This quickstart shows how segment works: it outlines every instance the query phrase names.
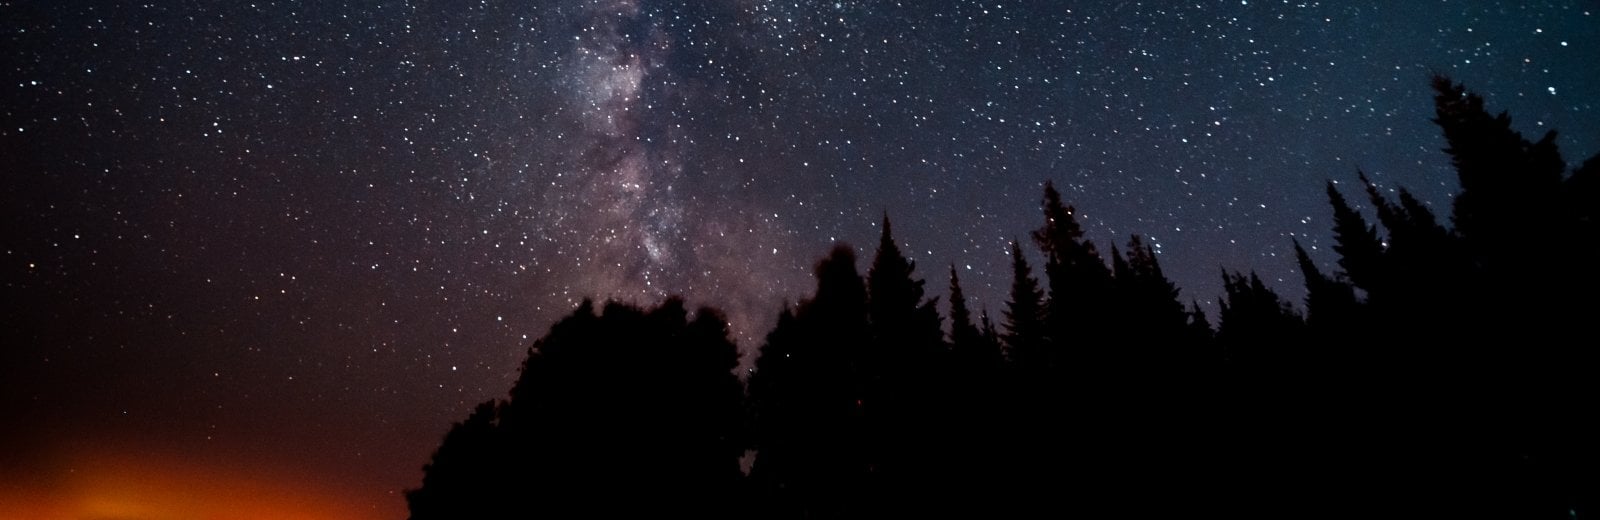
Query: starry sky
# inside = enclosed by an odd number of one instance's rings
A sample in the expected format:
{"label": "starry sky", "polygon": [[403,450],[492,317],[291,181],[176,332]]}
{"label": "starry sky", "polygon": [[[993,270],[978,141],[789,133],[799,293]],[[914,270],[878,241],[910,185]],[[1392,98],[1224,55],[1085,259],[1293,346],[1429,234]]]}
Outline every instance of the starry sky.
{"label": "starry sky", "polygon": [[219,2],[0,2],[0,175],[4,175],[0,396],[0,500],[36,518],[176,518],[230,511],[238,517],[398,518],[441,434],[476,403],[506,393],[529,344],[585,296],[649,303],[671,293],[724,308],[748,358],[782,306],[811,290],[810,267],[834,240],[873,247],[884,212],[935,295],[943,294],[945,266],[957,266],[974,305],[999,312],[1009,281],[1008,241],[1038,226],[1041,183],[1053,180],[1103,251],[1143,233],[1186,298],[1213,306],[1221,267],[1256,271],[1292,300],[1302,297],[1289,240],[1297,237],[1331,268],[1325,179],[1352,182],[1359,167],[1387,190],[1403,185],[1444,210],[1457,184],[1431,122],[1430,73],[1445,72],[1512,114],[1517,128],[1533,136],[1555,127],[1571,164],[1598,152],[1600,5],[1592,1],[1220,2],[653,0]]}

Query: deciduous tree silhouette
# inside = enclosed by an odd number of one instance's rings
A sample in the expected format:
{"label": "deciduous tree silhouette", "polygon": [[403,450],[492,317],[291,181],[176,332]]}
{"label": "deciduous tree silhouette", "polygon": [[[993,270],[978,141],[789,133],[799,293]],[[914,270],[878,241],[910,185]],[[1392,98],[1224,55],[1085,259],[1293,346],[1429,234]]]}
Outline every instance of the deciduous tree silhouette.
{"label": "deciduous tree silhouette", "polygon": [[426,470],[422,488],[408,493],[413,518],[519,518],[533,515],[568,516],[660,514],[727,517],[739,495],[743,390],[732,370],[737,364],[737,352],[719,312],[703,308],[690,320],[681,300],[671,299],[650,310],[612,302],[598,316],[588,300],[533,345],[508,402],[481,404],[469,419],[452,430]]}
{"label": "deciduous tree silhouette", "polygon": [[848,245],[838,244],[816,267],[817,288],[814,298],[801,302],[796,313],[783,312],[777,326],[767,337],[749,384],[754,407],[757,453],[751,475],[765,505],[761,517],[840,517],[858,514],[864,504],[871,505],[874,470],[866,416],[866,354],[873,333],[869,325],[866,287],[856,269],[856,255]]}
{"label": "deciduous tree silhouette", "polygon": [[425,466],[422,487],[405,492],[412,520],[446,519],[466,517],[479,518],[502,518],[510,516],[509,490],[513,470],[502,462],[507,450],[498,427],[498,402],[488,401],[478,405],[466,420],[455,424],[434,454],[431,462]]}

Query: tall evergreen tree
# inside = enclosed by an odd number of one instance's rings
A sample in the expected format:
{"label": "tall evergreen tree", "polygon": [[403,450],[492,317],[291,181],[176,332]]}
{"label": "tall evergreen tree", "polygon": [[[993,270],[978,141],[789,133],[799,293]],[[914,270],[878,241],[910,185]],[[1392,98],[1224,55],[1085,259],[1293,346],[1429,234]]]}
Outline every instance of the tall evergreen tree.
{"label": "tall evergreen tree", "polygon": [[1009,299],[1003,314],[1005,321],[1003,338],[1010,358],[1022,371],[1044,371],[1052,361],[1045,347],[1045,319],[1044,296],[1018,242],[1013,240],[1011,246],[1013,280]]}
{"label": "tall evergreen tree", "polygon": [[1215,331],[1211,324],[1207,314],[1197,301],[1192,301],[1186,313],[1185,346],[1190,351],[1190,356],[1185,356],[1191,365],[1200,368],[1210,368],[1220,365],[1226,357],[1213,349],[1213,343],[1215,336]]}
{"label": "tall evergreen tree", "polygon": [[929,515],[977,516],[995,513],[994,498],[1005,495],[1004,474],[1011,469],[1003,459],[1010,455],[1003,447],[1007,442],[1014,442],[1011,418],[1013,411],[1004,371],[1004,360],[985,311],[981,319],[983,328],[973,323],[956,268],[952,265],[950,269],[950,306],[952,355],[937,384],[946,389],[947,400],[940,414],[947,419],[926,435],[944,445],[945,458],[926,473],[936,481],[922,490],[922,501],[937,506],[921,510]]}
{"label": "tall evergreen tree", "polygon": [[[1584,324],[1597,310],[1593,266],[1594,241],[1585,239],[1567,204],[1585,166],[1564,179],[1566,166],[1555,143],[1554,130],[1533,143],[1514,130],[1506,113],[1490,115],[1482,97],[1440,75],[1434,79],[1436,124],[1441,128],[1462,189],[1454,198],[1451,218],[1466,265],[1450,286],[1462,289],[1441,299],[1455,303],[1449,349],[1439,349],[1449,363],[1429,384],[1450,389],[1457,398],[1440,403],[1427,431],[1450,442],[1436,442],[1433,464],[1455,452],[1478,455],[1452,463],[1482,471],[1472,478],[1444,476],[1483,495],[1500,499],[1500,517],[1554,517],[1564,509],[1579,516],[1586,505],[1573,494],[1549,493],[1545,489],[1572,488],[1570,484],[1528,486],[1533,479],[1570,482],[1587,441],[1571,436],[1563,425],[1591,422],[1597,417],[1591,402],[1575,396],[1596,394],[1592,375],[1596,367],[1594,349],[1571,348],[1568,338],[1590,333]],[[1543,246],[1576,242],[1580,245],[1551,252]],[[1514,467],[1496,466],[1515,457],[1525,462]],[[1527,244],[1539,244],[1544,254],[1528,254]],[[1460,497],[1467,493],[1441,490],[1439,496]],[[1513,470],[1527,476],[1513,480],[1505,477]],[[1592,450],[1585,463],[1596,464]]]}
{"label": "tall evergreen tree", "polygon": [[956,267],[952,264],[949,269],[950,331],[950,339],[954,351],[962,358],[972,358],[975,350],[981,348],[983,340],[983,333],[973,321],[971,312],[967,305]]}
{"label": "tall evergreen tree", "polygon": [[999,349],[1004,344],[1002,336],[991,319],[986,306],[980,312],[980,328],[984,342]]}
{"label": "tall evergreen tree", "polygon": [[1305,301],[1307,325],[1321,338],[1332,338],[1340,336],[1358,326],[1356,319],[1358,303],[1352,285],[1322,273],[1298,240],[1292,240],[1299,269],[1302,273],[1307,293]]}
{"label": "tall evergreen tree", "polygon": [[1529,142],[1511,127],[1511,119],[1505,112],[1493,117],[1484,107],[1484,98],[1443,76],[1436,76],[1433,81],[1436,123],[1441,129],[1448,144],[1445,150],[1452,158],[1462,189],[1455,199],[1453,217],[1456,230],[1489,261],[1512,260],[1516,253],[1496,253],[1521,242],[1530,233],[1551,227],[1554,207],[1549,202],[1556,200],[1565,166],[1554,143],[1555,131],[1549,131],[1537,142]]}
{"label": "tall evergreen tree", "polygon": [[1447,234],[1430,209],[1407,190],[1403,188],[1398,190],[1398,202],[1392,201],[1370,180],[1364,172],[1358,171],[1358,179],[1363,184],[1370,203],[1376,208],[1380,223],[1389,233],[1388,243],[1389,248],[1414,249],[1411,253],[1419,257],[1431,257],[1443,252],[1434,250],[1443,246],[1442,240]]}
{"label": "tall evergreen tree", "polygon": [[1357,287],[1370,292],[1382,286],[1384,282],[1382,263],[1383,246],[1375,226],[1368,225],[1364,218],[1348,204],[1333,182],[1329,180],[1326,190],[1334,212],[1334,249],[1340,256],[1339,263],[1344,275]]}
{"label": "tall evergreen tree", "polygon": [[[1133,318],[1132,324],[1138,332],[1156,343],[1166,346],[1174,346],[1180,339],[1187,320],[1186,310],[1178,298],[1180,291],[1174,283],[1165,276],[1153,247],[1144,241],[1140,235],[1135,234],[1130,239],[1125,261],[1127,273],[1118,279],[1118,284],[1131,302],[1128,311]],[[1161,356],[1166,357],[1169,353],[1163,352]]]}
{"label": "tall evergreen tree", "polygon": [[870,435],[871,462],[883,499],[884,514],[918,516],[932,512],[920,510],[932,500],[911,500],[917,495],[944,487],[953,477],[945,473],[946,466],[933,463],[951,454],[948,432],[935,423],[953,390],[945,383],[948,352],[943,341],[936,299],[924,300],[924,281],[915,277],[915,262],[905,257],[894,239],[890,220],[885,214],[879,246],[867,276],[869,311],[873,340],[863,370],[865,388],[863,413]]}
{"label": "tall evergreen tree", "polygon": [[936,307],[932,301],[924,302],[924,281],[914,277],[915,262],[905,257],[894,240],[890,219],[885,215],[883,219],[879,247],[867,276],[869,316],[878,333],[895,336],[883,339],[893,342],[926,344],[930,338],[929,321],[936,326],[938,318]]}
{"label": "tall evergreen tree", "polygon": [[1060,346],[1075,343],[1070,349],[1076,359],[1087,362],[1079,367],[1088,370],[1107,351],[1113,331],[1111,323],[1114,317],[1112,275],[1092,241],[1085,239],[1074,208],[1064,204],[1053,183],[1046,181],[1042,206],[1045,218],[1045,224],[1031,235],[1045,257],[1045,272],[1048,280],[1047,339]]}
{"label": "tall evergreen tree", "polygon": [[1291,350],[1299,341],[1303,322],[1292,306],[1264,284],[1254,272],[1248,274],[1223,272],[1226,296],[1220,307],[1220,320],[1217,339],[1226,348],[1230,363],[1245,370],[1254,371],[1283,366],[1291,362]]}

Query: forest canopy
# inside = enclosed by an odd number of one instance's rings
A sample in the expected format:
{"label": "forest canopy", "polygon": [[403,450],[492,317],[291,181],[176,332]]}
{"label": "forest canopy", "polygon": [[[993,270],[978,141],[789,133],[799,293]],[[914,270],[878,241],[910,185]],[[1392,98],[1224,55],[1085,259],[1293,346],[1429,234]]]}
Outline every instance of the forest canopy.
{"label": "forest canopy", "polygon": [[[996,317],[968,305],[956,270],[923,270],[899,249],[888,215],[865,274],[859,271],[855,248],[839,243],[815,264],[815,293],[781,310],[746,380],[737,377],[738,353],[721,313],[708,307],[690,313],[678,298],[647,307],[586,301],[533,344],[508,397],[483,403],[450,430],[407,499],[413,519],[555,516],[842,517],[1114,515],[1579,518],[1594,508],[1596,413],[1592,317],[1596,315],[1600,165],[1595,157],[1569,169],[1551,131],[1533,141],[1513,129],[1509,115],[1489,113],[1482,98],[1444,77],[1433,78],[1435,119],[1461,187],[1448,208],[1434,208],[1403,187],[1381,188],[1363,172],[1331,172],[1327,190],[1337,268],[1324,271],[1298,242],[1293,243],[1307,296],[1289,302],[1254,273],[1221,269],[1224,291],[1212,317],[1163,274],[1160,255],[1138,234],[1119,245],[1087,240],[1075,208],[1047,181],[1040,200],[1042,224],[1011,244],[1011,293]],[[948,302],[926,296],[927,273],[946,275]],[[1028,247],[1036,248],[1043,265],[1029,264]]]}

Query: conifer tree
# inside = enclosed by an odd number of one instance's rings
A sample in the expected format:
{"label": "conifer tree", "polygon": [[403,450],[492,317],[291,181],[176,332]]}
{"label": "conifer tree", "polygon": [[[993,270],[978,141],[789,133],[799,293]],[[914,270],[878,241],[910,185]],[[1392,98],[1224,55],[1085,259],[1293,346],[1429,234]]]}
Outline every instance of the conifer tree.
{"label": "conifer tree", "polygon": [[1165,344],[1178,342],[1187,319],[1184,307],[1178,299],[1180,289],[1164,275],[1155,251],[1140,235],[1135,234],[1129,239],[1126,261],[1129,280],[1119,282],[1124,284],[1124,290],[1130,294],[1134,305],[1130,310],[1136,318],[1134,325],[1152,340]]}
{"label": "conifer tree", "polygon": [[1530,232],[1550,228],[1554,207],[1549,203],[1556,200],[1565,166],[1554,143],[1555,131],[1549,131],[1537,142],[1529,142],[1511,127],[1511,118],[1504,112],[1492,117],[1484,107],[1484,98],[1443,76],[1436,76],[1433,81],[1436,123],[1441,129],[1448,144],[1444,151],[1451,156],[1462,190],[1455,198],[1452,217],[1457,232],[1481,255],[1492,261],[1512,260],[1515,254],[1495,252],[1501,248],[1510,249]]}
{"label": "conifer tree", "polygon": [[1033,239],[1045,257],[1045,273],[1048,280],[1048,294],[1046,339],[1059,346],[1069,346],[1075,358],[1087,362],[1081,369],[1097,363],[1093,361],[1105,353],[1113,331],[1114,298],[1111,273],[1091,240],[1086,240],[1073,207],[1064,204],[1053,183],[1046,181],[1042,205],[1045,218],[1044,225],[1032,233]]}
{"label": "conifer tree", "polygon": [[933,302],[923,302],[924,281],[914,277],[915,263],[905,257],[894,240],[890,219],[885,215],[882,222],[882,230],[878,249],[867,277],[869,309],[869,318],[880,335],[892,335],[884,340],[901,343],[917,343],[925,346],[929,339],[928,320],[937,320],[937,312]]}
{"label": "conifer tree", "polygon": [[980,328],[983,340],[987,344],[1000,349],[1004,344],[1002,336],[991,319],[986,306],[980,311]]}
{"label": "conifer tree", "polygon": [[983,337],[982,332],[973,321],[971,312],[968,307],[956,267],[952,264],[949,269],[950,331],[950,339],[954,351],[962,358],[971,358],[974,350],[982,348]]}
{"label": "conifer tree", "polygon": [[1291,350],[1300,339],[1301,319],[1292,306],[1264,284],[1254,272],[1248,274],[1223,272],[1226,296],[1220,306],[1220,318],[1217,339],[1225,348],[1230,363],[1247,370],[1260,370],[1276,366],[1281,367],[1291,361]]}
{"label": "conifer tree", "polygon": [[1329,180],[1326,190],[1334,212],[1334,249],[1340,256],[1339,263],[1344,275],[1357,287],[1369,292],[1380,289],[1384,282],[1382,267],[1383,245],[1374,226],[1368,225],[1364,218],[1348,204],[1333,182]]}
{"label": "conifer tree", "polygon": [[1299,269],[1302,273],[1307,293],[1305,303],[1307,324],[1323,338],[1341,335],[1356,325],[1357,303],[1353,288],[1349,284],[1322,273],[1298,240],[1292,240]]}
{"label": "conifer tree", "polygon": [[1045,349],[1044,296],[1017,241],[1013,240],[1011,245],[1013,280],[1009,299],[1006,303],[1007,307],[1003,314],[1005,331],[1003,337],[1009,357],[1022,371],[1044,371],[1051,362]]}
{"label": "conifer tree", "polygon": [[867,277],[869,312],[873,338],[863,370],[864,419],[869,430],[870,460],[881,492],[886,495],[879,503],[884,514],[920,516],[929,512],[921,510],[930,500],[911,500],[914,496],[945,487],[953,477],[947,474],[947,467],[934,463],[953,452],[949,432],[934,423],[955,390],[948,383],[948,351],[943,341],[936,298],[924,301],[924,281],[915,277],[915,262],[905,257],[893,237],[891,221],[885,215],[879,246]]}

